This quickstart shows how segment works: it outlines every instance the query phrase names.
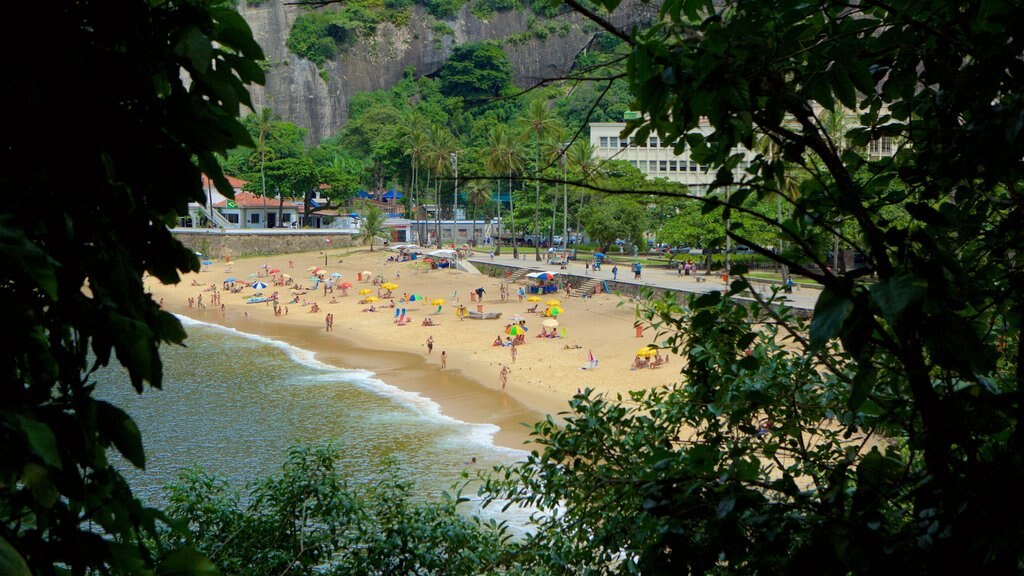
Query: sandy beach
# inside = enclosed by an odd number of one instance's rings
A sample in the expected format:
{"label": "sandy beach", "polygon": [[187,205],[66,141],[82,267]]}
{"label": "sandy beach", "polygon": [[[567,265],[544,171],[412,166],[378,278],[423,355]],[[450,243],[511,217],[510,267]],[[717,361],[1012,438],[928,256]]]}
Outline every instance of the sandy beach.
{"label": "sandy beach", "polygon": [[[320,360],[340,367],[372,370],[386,383],[433,398],[447,415],[468,422],[497,424],[502,430],[495,438],[496,444],[521,449],[529,437],[529,424],[566,410],[568,400],[582,388],[612,394],[677,382],[681,365],[678,357],[657,368],[632,369],[637,350],[652,342],[652,331],[639,338],[634,327],[635,305],[611,293],[583,299],[548,294],[539,302],[518,301],[517,290],[522,284],[509,284],[509,298],[501,300],[501,279],[451,269],[430,269],[421,261],[387,262],[396,252],[366,248],[319,252],[213,261],[197,273],[184,276],[181,283],[169,287],[147,278],[146,286],[167,311],[277,339],[315,352]],[[539,338],[545,317],[527,310],[535,305],[542,313],[551,297],[559,300],[564,311],[557,317],[559,338]],[[520,316],[528,329],[513,361],[511,347],[493,345],[496,337],[506,338],[506,325],[520,322],[512,317]],[[324,279],[352,284],[345,296],[339,287],[325,294],[323,282],[315,291],[309,277],[314,266],[325,270]],[[462,319],[455,313],[459,304],[473,311],[501,312],[500,319]],[[257,291],[267,297],[276,291],[282,311],[276,316],[271,302],[246,303]],[[381,277],[397,285],[390,296],[371,279]],[[292,285],[273,285],[285,273],[303,289],[294,294]],[[223,285],[228,278],[238,279],[239,293],[224,292]],[[366,296],[376,297],[380,289],[381,300],[371,304],[358,302]],[[499,373],[508,365],[507,385],[503,391]],[[399,325],[395,314],[404,308],[408,322]],[[422,301],[401,302],[404,295],[424,297]],[[482,300],[471,299],[471,291],[484,289]],[[267,288],[256,290],[249,285],[257,281],[268,283]],[[326,315],[333,314],[333,330],[327,331]],[[598,367],[586,370],[591,353]],[[439,310],[431,301],[445,299]],[[427,339],[433,338],[433,350],[428,352]],[[442,352],[446,357],[446,368],[441,368]],[[435,325],[421,325],[428,317]]]}

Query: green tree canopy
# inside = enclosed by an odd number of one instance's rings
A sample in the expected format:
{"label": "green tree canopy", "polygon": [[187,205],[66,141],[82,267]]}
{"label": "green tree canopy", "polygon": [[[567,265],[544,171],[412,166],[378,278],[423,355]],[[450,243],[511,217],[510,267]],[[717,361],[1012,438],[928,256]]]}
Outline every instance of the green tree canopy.
{"label": "green tree canopy", "polygon": [[[93,371],[117,359],[137,391],[163,385],[159,345],[182,342],[185,334],[177,318],[160,308],[143,289],[146,274],[169,285],[180,281],[180,271],[199,271],[197,256],[174,239],[169,230],[191,201],[204,202],[200,173],[209,175],[223,194],[232,195],[216,157],[240,145],[255,145],[237,118],[242,105],[253,108],[246,86],[263,82],[262,52],[238,12],[217,2],[183,1],[109,3],[87,0],[62,4],[46,16],[49,40],[33,43],[30,58],[11,59],[7,70],[19,79],[18,89],[5,94],[9,106],[33,121],[9,125],[0,154],[6,169],[0,179],[13,193],[0,213],[3,242],[0,298],[11,334],[3,355],[0,439],[4,455],[0,467],[0,572],[7,574],[152,574],[158,563],[160,573],[196,573],[212,566],[189,548],[147,547],[165,516],[137,500],[107,452],[118,450],[132,466],[144,467],[146,460],[138,427],[121,408],[93,398]],[[73,126],[73,154],[47,154],[55,136]],[[17,53],[26,47],[25,36],[15,31],[0,39],[6,53]],[[68,85],[88,87],[68,106]],[[74,173],[76,193],[67,194],[66,175]]]}
{"label": "green tree canopy", "polygon": [[439,72],[440,87],[442,94],[451,97],[459,97],[468,103],[481,101],[503,95],[512,87],[513,71],[507,56],[499,44],[493,40],[457,45]]}

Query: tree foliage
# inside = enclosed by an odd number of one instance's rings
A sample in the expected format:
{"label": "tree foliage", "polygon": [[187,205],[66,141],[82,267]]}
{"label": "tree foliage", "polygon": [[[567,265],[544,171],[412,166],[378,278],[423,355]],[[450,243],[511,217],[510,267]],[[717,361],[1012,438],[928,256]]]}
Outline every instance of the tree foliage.
{"label": "tree foliage", "polygon": [[439,75],[441,93],[449,97],[459,97],[468,103],[475,103],[506,94],[512,88],[513,70],[507,56],[499,44],[493,41],[461,44],[455,48],[440,70]]}
{"label": "tree foliage", "polygon": [[[1013,33],[1024,19],[1024,11],[1014,3],[985,1],[828,4],[781,0],[741,2],[670,0],[662,4],[657,25],[619,34],[629,44],[628,79],[642,118],[631,124],[636,139],[653,133],[717,172],[719,191],[703,199],[725,219],[743,214],[771,225],[776,218],[750,208],[748,199],[779,200],[787,207],[778,231],[787,248],[772,258],[823,284],[810,324],[791,316],[781,303],[738,300],[747,285],[736,278],[728,294],[646,302],[640,313],[656,330],[655,344],[683,355],[679,385],[614,400],[586,393],[576,397],[565,428],[542,422],[535,431],[545,448],[491,488],[559,514],[532,543],[553,564],[594,573],[1019,573],[1024,567],[1020,482],[1024,479],[1022,343],[1021,196],[1022,39]],[[864,254],[868,268],[846,273],[831,269],[824,257],[833,236]],[[733,177],[739,144],[752,150],[759,134],[771,138],[781,155],[760,155],[740,181]],[[900,146],[893,158],[868,156],[869,141],[885,137]],[[784,189],[788,163],[807,173],[795,196]],[[823,110],[854,119],[845,133],[830,133]],[[756,246],[744,227],[729,232],[734,242]]]}
{"label": "tree foliage", "polygon": [[306,574],[369,576],[392,574],[451,575],[502,574],[516,566],[516,548],[502,523],[464,516],[457,508],[466,501],[458,492],[433,501],[419,502],[413,498],[411,481],[401,478],[396,467],[390,468],[381,480],[369,485],[350,486],[335,467],[337,448],[329,444],[293,447],[280,473],[256,482],[242,494],[232,489],[222,477],[200,470],[186,471],[170,489],[170,513],[188,523],[200,550],[211,558],[223,575]]}
{"label": "tree foliage", "polygon": [[[197,573],[210,566],[188,548],[148,550],[140,545],[165,517],[134,498],[123,476],[109,463],[108,450],[118,450],[132,466],[143,467],[146,461],[138,428],[121,408],[92,398],[92,371],[115,360],[124,366],[136,391],[162,386],[159,345],[181,342],[185,334],[178,320],[160,308],[142,288],[146,273],[165,283],[178,283],[180,271],[199,271],[198,258],[171,236],[169,229],[191,201],[204,202],[199,172],[209,175],[223,194],[232,195],[215,156],[253,142],[237,119],[241,106],[252,107],[246,86],[262,82],[261,51],[238,12],[217,2],[187,1],[105,3],[85,0],[61,5],[46,17],[51,39],[34,45],[31,58],[10,60],[8,69],[19,78],[19,88],[6,94],[8,104],[33,122],[9,125],[2,150],[5,187],[13,192],[0,214],[3,242],[0,298],[12,338],[4,345],[0,440],[4,455],[0,468],[0,566],[5,574],[106,573],[150,574],[158,562],[164,572]],[[72,154],[55,155],[44,152],[73,125]],[[24,36],[13,32],[1,40],[8,54],[24,49]],[[67,85],[87,86],[68,107]],[[76,194],[66,194],[67,174],[74,174]]]}

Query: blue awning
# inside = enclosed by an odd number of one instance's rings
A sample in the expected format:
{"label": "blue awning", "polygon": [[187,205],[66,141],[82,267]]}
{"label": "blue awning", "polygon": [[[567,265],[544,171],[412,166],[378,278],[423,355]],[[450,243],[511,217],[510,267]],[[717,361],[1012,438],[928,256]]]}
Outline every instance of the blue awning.
{"label": "blue awning", "polygon": [[319,208],[321,207],[319,203],[314,199],[312,199],[311,197],[310,202],[311,207],[315,208]]}
{"label": "blue awning", "polygon": [[365,191],[366,190],[360,190],[356,195],[356,197],[363,198],[372,198],[373,196]]}
{"label": "blue awning", "polygon": [[381,197],[386,200],[393,199],[400,199],[405,195],[393,189],[391,189]]}

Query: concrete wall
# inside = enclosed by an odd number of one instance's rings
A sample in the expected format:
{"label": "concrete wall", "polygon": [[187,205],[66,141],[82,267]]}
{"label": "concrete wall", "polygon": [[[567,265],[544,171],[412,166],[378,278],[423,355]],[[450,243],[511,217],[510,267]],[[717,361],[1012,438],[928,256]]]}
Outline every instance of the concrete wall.
{"label": "concrete wall", "polygon": [[271,255],[351,247],[354,243],[350,234],[333,232],[329,229],[307,230],[219,230],[197,229],[173,229],[172,234],[188,248],[211,258],[238,257],[253,255]]}

